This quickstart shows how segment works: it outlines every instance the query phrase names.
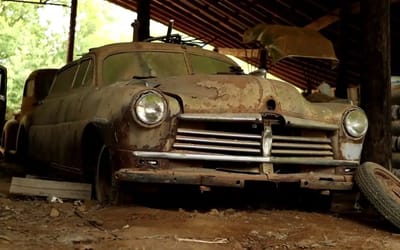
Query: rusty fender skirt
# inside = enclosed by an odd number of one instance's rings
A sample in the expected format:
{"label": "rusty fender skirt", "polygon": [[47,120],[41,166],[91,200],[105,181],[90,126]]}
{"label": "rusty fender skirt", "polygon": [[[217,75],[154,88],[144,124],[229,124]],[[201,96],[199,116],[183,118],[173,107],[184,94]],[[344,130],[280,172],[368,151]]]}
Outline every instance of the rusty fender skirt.
{"label": "rusty fender skirt", "polygon": [[324,166],[342,166],[355,167],[359,165],[358,161],[346,160],[337,160],[324,158],[312,157],[304,157],[300,158],[292,157],[281,157],[259,156],[245,156],[223,155],[216,155],[200,154],[188,153],[166,152],[137,151],[133,151],[132,153],[134,157],[143,158],[159,159],[180,160],[189,160],[212,161],[237,162],[256,162],[261,163],[284,164],[309,165]]}
{"label": "rusty fender skirt", "polygon": [[351,190],[353,186],[352,176],[326,174],[308,173],[282,174],[253,174],[235,173],[219,171],[213,169],[195,168],[191,168],[158,169],[152,169],[146,170],[134,168],[122,168],[115,173],[115,178],[121,181],[126,181],[144,183],[175,184],[200,185],[207,186],[213,186],[234,187],[243,188],[246,181],[277,182],[298,182],[302,188],[321,190]]}

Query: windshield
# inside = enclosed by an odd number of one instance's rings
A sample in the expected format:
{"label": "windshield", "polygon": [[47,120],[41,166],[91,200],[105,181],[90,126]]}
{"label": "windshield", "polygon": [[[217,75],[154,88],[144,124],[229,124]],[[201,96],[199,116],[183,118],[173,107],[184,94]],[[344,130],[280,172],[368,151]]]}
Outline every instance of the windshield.
{"label": "windshield", "polygon": [[191,54],[189,55],[189,59],[191,62],[192,66],[192,70],[194,74],[209,74],[226,73],[231,72],[231,68],[230,67],[234,66],[238,66],[232,63],[229,63],[226,61],[219,60],[216,58],[200,55]]}
{"label": "windshield", "polygon": [[129,80],[133,78],[143,78],[162,77],[171,76],[188,75],[188,69],[185,62],[183,53],[154,51],[152,52],[147,51],[145,52],[130,52],[115,54],[108,57],[104,60],[103,67],[103,80],[104,84],[111,84],[120,81]]}
{"label": "windshield", "polygon": [[[144,51],[139,52],[128,52],[116,54],[109,56],[104,60],[103,67],[103,81],[106,85],[114,83],[118,81],[124,81],[132,79],[138,79],[160,77],[177,76],[188,75],[189,73],[188,67],[185,62],[184,54],[176,52]],[[188,59],[192,68],[192,74],[209,74],[226,73],[231,71],[230,67],[236,65],[227,61],[203,55],[189,54]]]}

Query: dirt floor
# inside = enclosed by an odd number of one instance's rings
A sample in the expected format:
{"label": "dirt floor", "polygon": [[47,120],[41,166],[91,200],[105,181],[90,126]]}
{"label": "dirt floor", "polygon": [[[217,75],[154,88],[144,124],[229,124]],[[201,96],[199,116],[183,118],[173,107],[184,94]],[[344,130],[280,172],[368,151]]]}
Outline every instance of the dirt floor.
{"label": "dirt floor", "polygon": [[299,199],[299,193],[290,189],[267,191],[275,188],[256,186],[245,190],[231,189],[221,189],[203,193],[188,187],[173,188],[167,185],[156,192],[138,192],[132,205],[102,207],[94,201],[63,200],[63,203],[52,203],[45,198],[8,195],[8,189],[12,176],[22,173],[2,169],[0,173],[0,249],[201,249],[386,249],[400,249],[400,233],[371,209],[357,210],[353,208],[354,194],[344,194],[336,195],[331,210],[321,212],[315,204],[304,206],[304,200]]}

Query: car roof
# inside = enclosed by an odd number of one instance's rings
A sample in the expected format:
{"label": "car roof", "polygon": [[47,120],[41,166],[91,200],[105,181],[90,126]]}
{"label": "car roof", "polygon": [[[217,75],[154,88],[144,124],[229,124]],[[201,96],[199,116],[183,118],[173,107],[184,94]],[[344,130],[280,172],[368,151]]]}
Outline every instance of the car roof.
{"label": "car roof", "polygon": [[166,43],[148,42],[125,42],[123,43],[117,43],[109,44],[102,46],[90,49],[88,54],[92,53],[100,57],[105,57],[110,54],[113,54],[121,52],[134,51],[142,50],[145,51],[157,51],[184,52],[198,54],[206,56],[218,58],[221,60],[227,61],[231,63],[236,64],[235,62],[228,57],[222,54],[209,50],[204,49],[199,47],[179,44]]}

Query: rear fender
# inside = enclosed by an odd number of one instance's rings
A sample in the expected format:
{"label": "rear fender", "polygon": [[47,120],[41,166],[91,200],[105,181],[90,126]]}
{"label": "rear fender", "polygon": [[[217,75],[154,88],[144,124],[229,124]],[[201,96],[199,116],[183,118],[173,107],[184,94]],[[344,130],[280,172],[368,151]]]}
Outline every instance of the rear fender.
{"label": "rear fender", "polygon": [[11,150],[16,150],[17,144],[17,137],[19,126],[19,122],[14,119],[10,119],[12,120],[8,120],[4,126],[2,135],[1,146],[5,152],[7,152]]}

